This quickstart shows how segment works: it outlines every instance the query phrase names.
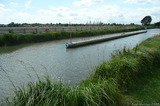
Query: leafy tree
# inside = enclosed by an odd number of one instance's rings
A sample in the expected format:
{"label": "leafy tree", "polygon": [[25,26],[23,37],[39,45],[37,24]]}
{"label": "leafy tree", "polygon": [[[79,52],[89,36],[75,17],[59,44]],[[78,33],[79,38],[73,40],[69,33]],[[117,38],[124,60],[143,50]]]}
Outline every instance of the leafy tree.
{"label": "leafy tree", "polygon": [[12,22],[8,24],[8,27],[20,27],[21,25],[22,24]]}
{"label": "leafy tree", "polygon": [[130,25],[136,25],[134,23],[130,23]]}
{"label": "leafy tree", "polygon": [[145,16],[141,21],[142,25],[147,26],[145,25],[150,25],[150,24],[152,20],[151,16]]}
{"label": "leafy tree", "polygon": [[15,24],[16,23],[12,22],[8,24],[8,27],[14,27]]}

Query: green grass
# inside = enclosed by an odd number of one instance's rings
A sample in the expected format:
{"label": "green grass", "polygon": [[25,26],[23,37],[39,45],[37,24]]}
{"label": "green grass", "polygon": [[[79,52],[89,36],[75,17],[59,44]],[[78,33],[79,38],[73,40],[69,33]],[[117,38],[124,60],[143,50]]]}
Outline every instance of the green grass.
{"label": "green grass", "polygon": [[93,79],[101,77],[104,78],[116,78],[117,81],[120,85],[122,88],[123,86],[126,88],[130,82],[131,81],[133,81],[137,78],[134,78],[144,73],[149,73],[151,68],[157,65],[159,65],[160,61],[160,38],[159,36],[154,38],[149,38],[149,39],[143,42],[132,50],[126,50],[124,47],[123,51],[116,51],[114,56],[113,54],[112,56],[112,60],[108,62],[105,62],[99,66],[97,68],[93,77]]}
{"label": "green grass", "polygon": [[99,105],[106,106],[125,105],[135,103],[149,103],[158,102],[160,99],[159,94],[160,86],[159,82],[160,80],[160,76],[159,78],[160,73],[158,68],[160,63],[160,35],[149,39],[143,42],[131,50],[125,48],[121,51],[117,50],[112,54],[112,58],[109,62],[104,62],[96,68],[89,78],[81,82],[77,87],[73,88],[67,85],[63,85],[61,82],[53,83],[47,76],[45,81],[41,80],[37,82],[30,82],[27,87],[22,87],[15,91],[15,95],[11,101],[7,101],[8,105],[53,105],[57,106],[61,105],[72,106],[84,106],[88,105],[99,106]]}
{"label": "green grass", "polygon": [[131,89],[128,91],[126,95],[128,96],[126,97],[133,97],[131,98],[130,99],[131,103],[135,104],[140,103],[138,104],[142,103],[145,104],[143,103],[147,104],[145,103],[149,104],[154,103],[159,103],[160,106],[160,96],[159,98],[160,92],[159,93],[160,89],[160,67],[158,68],[153,68],[152,71],[155,71],[153,73],[149,74],[145,73],[147,74],[143,77],[140,77],[137,82],[137,84],[133,85]]}
{"label": "green grass", "polygon": [[122,104],[122,101],[123,97],[120,93],[115,84],[114,80],[110,79],[111,80],[98,80],[97,83],[91,83],[91,82],[87,84],[85,83],[81,83],[81,85],[76,87],[74,89],[70,87],[59,82],[60,83],[52,83],[47,76],[46,81],[43,81],[39,80],[39,81],[35,83],[31,82],[28,84],[27,89],[24,87],[18,89],[20,90],[15,91],[15,95],[17,95],[12,99],[12,103],[8,101],[8,105],[18,106],[31,105],[43,105],[48,106],[52,105],[59,106],[65,106],[63,105],[70,106],[79,106],[94,105],[92,106],[101,105],[117,105]]}
{"label": "green grass", "polygon": [[[59,32],[52,32],[40,33],[36,33],[20,34],[15,34],[14,32],[10,33],[8,33],[0,35],[0,46],[8,46],[20,44],[24,43],[28,43],[39,42],[55,40],[70,38],[70,31],[61,31]],[[112,29],[100,30],[84,31],[71,31],[73,39],[75,37],[83,37],[99,35],[114,33],[125,32],[139,30],[144,29],[144,27],[128,27],[126,28]]]}

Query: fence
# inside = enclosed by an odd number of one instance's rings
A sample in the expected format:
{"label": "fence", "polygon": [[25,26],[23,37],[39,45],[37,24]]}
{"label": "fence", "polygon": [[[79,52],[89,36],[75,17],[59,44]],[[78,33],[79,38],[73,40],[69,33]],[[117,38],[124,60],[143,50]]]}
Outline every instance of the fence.
{"label": "fence", "polygon": [[50,32],[65,31],[83,31],[88,30],[86,31],[93,30],[97,30],[108,29],[112,29],[124,27],[126,26],[69,26],[67,27],[0,27],[0,34],[9,33],[7,32],[22,33],[37,33],[46,32]]}

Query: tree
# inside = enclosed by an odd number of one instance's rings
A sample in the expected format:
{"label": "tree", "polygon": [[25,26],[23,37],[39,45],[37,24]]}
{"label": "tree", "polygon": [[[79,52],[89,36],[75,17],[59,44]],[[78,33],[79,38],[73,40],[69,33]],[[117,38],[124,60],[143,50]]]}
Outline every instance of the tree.
{"label": "tree", "polygon": [[131,23],[129,24],[134,26],[136,24],[133,23]]}
{"label": "tree", "polygon": [[12,22],[8,24],[8,27],[14,27],[15,24],[16,23]]}
{"label": "tree", "polygon": [[151,16],[145,16],[141,21],[142,25],[147,26],[145,25],[150,25],[150,24],[152,20]]}
{"label": "tree", "polygon": [[156,22],[158,23],[155,23],[155,26],[160,26],[160,22]]}

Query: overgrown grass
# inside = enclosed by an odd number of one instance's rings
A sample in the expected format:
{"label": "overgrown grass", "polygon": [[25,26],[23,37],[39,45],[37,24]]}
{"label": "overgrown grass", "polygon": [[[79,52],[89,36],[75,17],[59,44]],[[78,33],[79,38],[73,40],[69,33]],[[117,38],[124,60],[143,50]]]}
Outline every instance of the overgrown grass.
{"label": "overgrown grass", "polygon": [[107,62],[105,62],[96,68],[95,73],[91,78],[94,80],[101,78],[105,78],[106,79],[111,78],[115,78],[120,89],[126,91],[129,86],[135,82],[137,78],[142,77],[146,74],[144,73],[152,73],[151,69],[156,66],[160,64],[160,37],[158,36],[154,38],[149,38],[149,39],[143,42],[138,46],[137,46],[132,50],[126,50],[124,47],[123,51],[116,51],[116,52],[111,61]]}
{"label": "overgrown grass", "polygon": [[[36,33],[20,34],[15,34],[14,32],[10,33],[5,33],[7,34],[0,35],[0,46],[7,46],[19,44],[25,43],[40,42],[45,41],[56,40],[68,38],[70,37],[70,31],[61,31],[59,32],[52,32],[40,33]],[[100,30],[84,31],[71,31],[72,35],[72,37],[82,37],[91,36],[107,34],[113,33],[124,32],[139,30],[144,29],[144,27],[129,27],[127,28],[112,29]]]}
{"label": "overgrown grass", "polygon": [[117,88],[115,83],[114,80],[111,79],[107,80],[98,80],[97,83],[91,83],[91,82],[87,84],[81,83],[81,85],[76,87],[74,89],[69,86],[63,84],[59,82],[60,83],[52,83],[50,79],[49,81],[49,78],[46,78],[46,81],[39,81],[35,83],[31,82],[28,85],[26,91],[25,87],[21,88],[18,89],[20,90],[15,91],[16,96],[13,98],[12,102],[8,102],[8,105],[24,106],[25,105],[43,105],[48,106],[52,105],[59,106],[82,106],[91,105],[95,106],[102,105],[117,105],[122,104],[122,96]]}
{"label": "overgrown grass", "polygon": [[[160,35],[149,39],[143,42],[138,46],[131,50],[125,48],[121,51],[117,51],[112,55],[112,59],[111,60],[100,65],[95,69],[94,74],[84,81],[83,81],[75,88],[73,88],[67,85],[63,85],[63,84],[59,82],[57,83],[52,83],[48,76],[45,81],[38,80],[40,81],[34,83],[30,82],[27,87],[23,87],[18,90],[15,91],[15,97],[11,100],[13,101],[8,101],[9,106],[10,105],[53,105],[57,106],[61,105],[72,106],[82,106],[91,105],[95,106],[95,105],[99,106],[100,105],[105,106],[126,105],[129,101],[125,101],[124,94],[131,90],[136,85],[140,84],[138,80],[145,76],[154,73],[153,67],[158,67],[160,63]],[[156,99],[159,100],[160,98]]]}

